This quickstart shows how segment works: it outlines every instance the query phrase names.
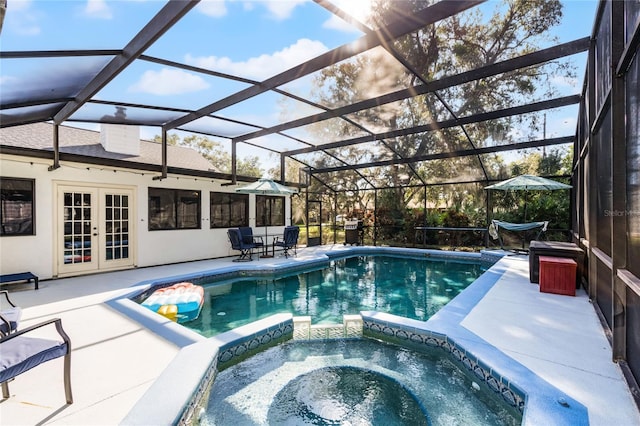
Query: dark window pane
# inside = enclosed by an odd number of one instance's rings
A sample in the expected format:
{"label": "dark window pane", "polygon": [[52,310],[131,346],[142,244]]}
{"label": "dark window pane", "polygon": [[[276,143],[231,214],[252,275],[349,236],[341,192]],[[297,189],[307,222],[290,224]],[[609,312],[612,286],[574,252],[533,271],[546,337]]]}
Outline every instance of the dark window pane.
{"label": "dark window pane", "polygon": [[211,228],[224,228],[244,226],[249,226],[248,214],[249,196],[246,194],[222,193],[210,192],[210,208]]}
{"label": "dark window pane", "polygon": [[33,221],[34,215],[34,181],[26,179],[6,178],[2,177],[0,181],[1,204],[0,209],[1,236],[16,235],[34,235]]}
{"label": "dark window pane", "polygon": [[149,230],[170,229],[176,229],[175,199],[175,191],[155,188],[149,188]]}
{"label": "dark window pane", "polygon": [[200,228],[201,195],[199,191],[192,191],[156,188],[149,188],[149,230],[186,229],[196,229]]}
{"label": "dark window pane", "polygon": [[283,226],[285,223],[284,219],[285,213],[285,206],[284,197],[274,196],[264,196],[258,195],[256,198],[256,226]]}
{"label": "dark window pane", "polygon": [[178,228],[187,229],[196,229],[200,227],[200,191],[178,191],[179,195],[177,210]]}

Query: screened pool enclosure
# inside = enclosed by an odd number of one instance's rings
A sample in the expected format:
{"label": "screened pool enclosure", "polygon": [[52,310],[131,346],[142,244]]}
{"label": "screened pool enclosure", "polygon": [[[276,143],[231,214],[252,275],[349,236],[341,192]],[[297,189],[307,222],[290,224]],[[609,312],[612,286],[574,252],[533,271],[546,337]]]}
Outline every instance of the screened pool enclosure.
{"label": "screened pool enclosure", "polygon": [[[569,2],[508,0],[364,1],[356,12],[349,1],[282,2],[271,28],[225,24],[227,17],[239,12],[238,2],[228,3],[209,24],[203,16],[214,16],[211,2],[173,1],[130,4],[129,21],[115,15],[110,26],[93,38],[84,37],[81,28],[65,27],[68,38],[34,46],[24,39],[5,38],[12,23],[12,2],[3,2],[2,89],[0,93],[0,154],[46,159],[53,174],[63,162],[106,165],[144,171],[150,180],[161,182],[170,175],[222,181],[229,186],[251,182],[264,175],[298,190],[283,218],[301,227],[301,239],[311,244],[343,243],[345,220],[360,220],[365,244],[476,249],[497,244],[486,232],[492,219],[518,223],[526,221],[549,221],[547,238],[576,243],[587,252],[583,283],[611,334],[614,361],[620,362],[638,398],[640,374],[640,205],[640,58],[640,2],[632,1]],[[154,163],[132,162],[125,156],[98,157],[94,152],[62,149],[59,142],[60,126],[88,126],[100,124],[135,126],[148,129],[161,145],[161,159]],[[199,168],[172,165],[169,147],[191,138],[216,141],[209,151],[192,143],[207,159],[228,158],[227,162]],[[533,174],[571,185],[571,189],[523,193],[485,190],[487,186],[523,174]],[[34,148],[25,138],[3,137],[3,133],[41,122],[53,123],[51,149]],[[263,58],[278,51],[276,66],[238,61],[239,66],[227,67],[233,45],[260,46],[274,43],[251,57]],[[143,75],[172,75],[152,98],[127,83]],[[196,81],[197,98],[172,89],[184,81]],[[312,22],[305,37],[300,36],[294,11]],[[590,7],[589,22],[577,21],[578,7]],[[275,13],[268,2],[255,2],[252,10]],[[282,58],[295,47],[304,53],[291,60]],[[255,168],[246,167],[253,156],[259,160]],[[186,32],[191,35],[188,44],[178,37]],[[263,226],[272,226],[271,219],[260,218]],[[349,30],[333,34],[338,25]]]}

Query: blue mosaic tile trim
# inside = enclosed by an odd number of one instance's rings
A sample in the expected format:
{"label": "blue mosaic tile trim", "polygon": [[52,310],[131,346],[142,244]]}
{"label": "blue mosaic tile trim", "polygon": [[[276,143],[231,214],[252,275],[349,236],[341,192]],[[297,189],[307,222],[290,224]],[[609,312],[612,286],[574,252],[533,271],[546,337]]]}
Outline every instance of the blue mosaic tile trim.
{"label": "blue mosaic tile trim", "polygon": [[413,347],[419,350],[421,346],[442,349],[454,363],[474,377],[480,385],[484,385],[485,389],[493,392],[502,398],[503,402],[523,414],[525,408],[526,394],[516,386],[512,385],[507,379],[498,374],[477,358],[466,351],[464,347],[453,341],[446,336],[426,330],[419,330],[414,328],[395,325],[389,322],[368,318],[363,315],[364,323],[364,335],[382,340]]}
{"label": "blue mosaic tile trim", "polygon": [[446,251],[442,250],[428,249],[393,247],[363,246],[356,246],[328,252],[326,254],[329,258],[346,257],[357,255],[385,255],[408,256],[420,258],[428,258],[449,260],[470,261],[479,261],[481,257],[480,253],[470,252]]}
{"label": "blue mosaic tile trim", "polygon": [[239,362],[247,357],[283,341],[293,339],[293,320],[288,320],[259,331],[251,335],[239,337],[220,346],[220,352],[218,356],[218,360],[222,367],[233,363]]}
{"label": "blue mosaic tile trim", "polygon": [[218,372],[218,360],[214,358],[214,361],[207,371],[194,395],[186,406],[184,411],[178,424],[183,425],[192,425],[199,424],[200,420],[198,417],[201,410],[202,409],[207,407],[208,403],[209,394]]}
{"label": "blue mosaic tile trim", "polygon": [[480,254],[481,264],[484,267],[490,267],[496,263],[504,257],[508,253],[502,250],[481,250]]}

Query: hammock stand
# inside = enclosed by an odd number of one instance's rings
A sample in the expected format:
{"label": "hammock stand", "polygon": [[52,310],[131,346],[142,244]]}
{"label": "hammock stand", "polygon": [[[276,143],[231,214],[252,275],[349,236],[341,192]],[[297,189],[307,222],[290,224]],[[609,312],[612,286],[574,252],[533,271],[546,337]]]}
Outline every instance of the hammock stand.
{"label": "hammock stand", "polygon": [[[518,232],[522,232],[538,228],[540,228],[534,240],[539,240],[542,233],[546,231],[549,222],[545,221],[525,223],[518,224],[496,220],[492,220],[491,224],[488,231],[493,240],[498,239],[500,244],[501,249],[505,250],[502,238],[499,233],[499,229],[502,228],[506,230]],[[522,251],[529,253],[524,248],[525,241],[523,234],[522,247]]]}

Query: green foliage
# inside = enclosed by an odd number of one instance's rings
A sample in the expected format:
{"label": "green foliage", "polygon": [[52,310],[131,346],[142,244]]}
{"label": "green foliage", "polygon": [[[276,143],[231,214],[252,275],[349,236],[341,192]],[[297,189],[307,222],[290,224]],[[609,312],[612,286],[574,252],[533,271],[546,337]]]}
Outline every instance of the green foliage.
{"label": "green foliage", "polygon": [[444,213],[443,222],[443,226],[448,227],[467,227],[470,225],[470,221],[468,217],[463,213],[457,210],[449,209]]}
{"label": "green foliage", "polygon": [[[168,136],[167,143],[170,145],[188,147],[202,154],[212,165],[215,170],[224,173],[231,173],[231,158],[230,153],[225,150],[222,143],[212,140],[205,136],[199,135],[189,135],[181,139],[177,134],[173,133]],[[261,177],[263,173],[258,156],[251,156],[237,159],[236,168],[237,174],[247,176]],[[162,139],[160,135],[156,135],[152,140],[160,143]]]}
{"label": "green foliage", "polygon": [[[313,95],[319,104],[333,108],[509,59],[535,51],[550,41],[549,30],[561,22],[563,6],[559,0],[506,0],[495,4],[495,10],[486,16],[477,8],[421,29],[393,42],[393,48],[419,72],[420,79],[375,50],[316,73]],[[511,163],[501,154],[457,157],[367,169],[343,170],[312,179],[309,190],[315,200],[330,186],[339,192],[322,206],[336,206],[334,214],[345,214],[355,210],[372,211],[377,193],[376,218],[379,239],[385,241],[412,241],[414,226],[487,226],[487,193],[481,184],[456,184],[435,186],[431,184],[506,178],[520,174],[557,175],[571,173],[571,152],[557,149],[527,153],[521,160]],[[376,133],[481,113],[545,99],[555,95],[551,79],[560,76],[574,78],[575,70],[558,60],[489,77],[411,99],[356,112],[350,116],[357,127],[344,120],[329,120],[310,126],[319,140],[330,141],[359,136],[364,132]],[[469,126],[442,129],[333,149],[328,153],[308,159],[309,164],[318,168],[347,165],[392,158],[405,158],[515,142],[516,137],[539,135],[542,125],[540,113],[486,121]],[[558,226],[569,226],[568,192],[558,191],[552,194],[528,194],[528,217],[543,217]],[[383,24],[424,8],[429,3],[422,0],[379,0],[372,21]],[[523,194],[492,191],[494,216],[513,217],[514,223],[522,220]],[[305,204],[301,197],[296,203]]]}
{"label": "green foliage", "polygon": [[[498,62],[537,50],[540,43],[549,41],[548,30],[561,22],[562,6],[560,0],[508,0],[496,4],[495,11],[487,17],[477,8],[439,22],[394,41],[393,46],[419,73],[425,82]],[[356,112],[353,116],[359,127],[354,127],[344,120],[323,121],[311,127],[319,140],[341,140],[356,135],[364,129],[376,131],[401,128],[451,118],[452,112],[459,116],[465,116],[539,100],[552,95],[551,76],[573,76],[573,71],[555,62],[506,73],[442,90],[413,99]],[[370,204],[373,197],[369,188],[405,187],[403,191],[391,200],[385,194],[378,197],[390,212],[404,209],[414,197],[423,197],[421,189],[409,189],[405,184],[482,180],[486,177],[508,175],[509,167],[499,155],[481,157],[471,156],[426,161],[415,165],[397,165],[366,170],[345,170],[330,174],[331,186],[349,193],[338,192],[338,211],[355,203],[361,208]],[[313,164],[317,168],[346,164],[360,164],[363,158],[374,161],[400,156],[404,158],[439,152],[448,152],[498,142],[512,142],[511,130],[518,121],[532,133],[538,131],[541,124],[534,114],[526,119],[520,117],[491,120],[465,127],[464,132],[457,128],[443,129],[335,149],[327,155],[318,156]],[[332,108],[421,83],[417,77],[383,55],[372,51],[323,70],[316,75],[314,93],[318,103]],[[483,208],[484,195],[481,187],[460,189],[453,184],[439,190],[438,198],[427,195],[428,200],[442,200],[446,206],[462,211]],[[379,0],[372,21],[388,23],[398,19],[397,5],[401,5],[402,11],[423,9],[427,4],[422,0]],[[540,159],[531,157],[528,164],[515,164],[511,171],[529,172],[539,168]],[[313,190],[324,191],[323,183],[312,181]]]}

